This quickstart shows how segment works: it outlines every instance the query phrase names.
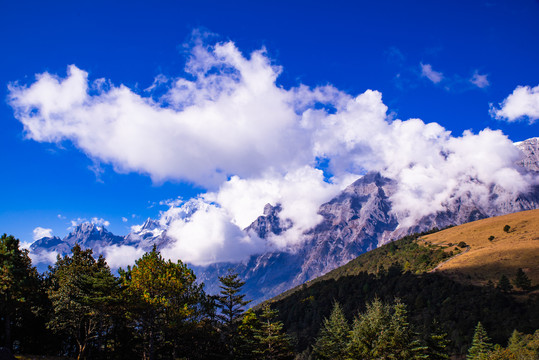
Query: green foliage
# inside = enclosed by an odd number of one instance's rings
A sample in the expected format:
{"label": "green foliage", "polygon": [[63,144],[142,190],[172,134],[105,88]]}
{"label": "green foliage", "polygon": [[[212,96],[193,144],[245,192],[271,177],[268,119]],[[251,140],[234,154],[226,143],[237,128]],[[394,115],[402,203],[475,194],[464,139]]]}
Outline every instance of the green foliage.
{"label": "green foliage", "polygon": [[259,342],[259,347],[254,353],[258,355],[256,359],[273,360],[278,360],[293,359],[294,357],[291,344],[291,340],[283,330],[283,323],[277,320],[278,311],[271,309],[270,305],[267,303],[263,305],[260,317],[260,328],[256,329],[254,337]]}
{"label": "green foliage", "polygon": [[501,276],[497,285],[497,288],[501,291],[505,292],[509,292],[512,290],[512,286],[509,280],[506,275],[501,275]]}
{"label": "green foliage", "polygon": [[245,283],[239,278],[238,274],[229,272],[228,274],[219,278],[221,283],[220,287],[221,289],[220,294],[217,298],[217,307],[222,310],[219,317],[227,329],[232,329],[237,321],[243,313],[243,307],[247,305],[250,301],[245,301],[245,294],[241,294],[241,289]]}
{"label": "green foliage", "polygon": [[350,341],[347,347],[349,358],[354,359],[417,359],[424,358],[423,353],[425,348],[421,346],[410,326],[408,322],[408,317],[405,305],[398,301],[393,305],[382,303],[379,299],[375,299],[373,302],[368,304],[365,312],[361,313],[355,318],[352,329],[350,333]]}
{"label": "green foliage", "polygon": [[492,241],[496,238],[492,235],[490,236],[489,236],[488,240],[491,241]]}
{"label": "green foliage", "polygon": [[324,319],[322,327],[314,345],[313,348],[314,353],[321,359],[336,360],[342,360],[346,359],[346,348],[349,340],[350,326],[338,302],[335,302],[334,306],[329,318]]}
{"label": "green foliage", "polygon": [[59,257],[49,276],[50,285],[49,294],[53,311],[48,326],[53,331],[64,336],[68,342],[75,341],[77,346],[77,359],[86,358],[87,346],[98,339],[100,335],[110,324],[108,308],[114,301],[115,291],[117,283],[103,257],[100,256],[97,260],[93,257],[91,249],[83,250],[78,244],[73,247],[71,256],[66,255],[62,258]]}
{"label": "green foliage", "polygon": [[514,287],[520,288],[523,290],[529,290],[531,287],[531,281],[522,269],[523,268],[519,268],[517,271],[513,284],[516,286]]}
{"label": "green foliage", "polygon": [[460,248],[466,248],[468,246],[464,241],[460,241],[462,242],[459,242],[457,246]]}
{"label": "green foliage", "polygon": [[472,341],[472,345],[468,351],[467,360],[485,360],[489,359],[489,355],[494,349],[490,339],[488,336],[486,331],[481,322],[478,322],[474,332],[473,340]]}
{"label": "green foliage", "polygon": [[515,329],[509,339],[508,344],[506,351],[510,353],[508,354],[519,360],[534,360],[539,359],[539,330],[536,330],[533,335],[529,335],[521,333],[516,330]]}
{"label": "green foliage", "polygon": [[176,264],[169,260],[165,261],[155,247],[152,251],[143,255],[142,258],[138,259],[133,267],[121,272],[121,280],[129,317],[132,322],[132,328],[143,344],[143,353],[145,358],[154,359],[158,350],[162,353],[168,352],[172,355],[176,354],[180,346],[178,334],[183,332],[190,321],[194,321],[197,314],[197,308],[204,295],[201,285],[195,283],[196,278],[192,270],[185,265],[179,260]]}
{"label": "green foliage", "polygon": [[505,225],[503,229],[504,232],[509,233],[510,229],[511,229],[510,225]]}
{"label": "green foliage", "polygon": [[433,321],[429,332],[426,337],[426,341],[425,341],[427,349],[426,354],[428,355],[428,359],[433,360],[444,360],[450,358],[449,353],[450,340],[448,338],[448,334],[443,330],[438,321]]}
{"label": "green foliage", "polygon": [[36,297],[39,293],[40,283],[40,279],[35,268],[31,266],[31,261],[28,255],[28,251],[20,249],[19,239],[3,234],[0,238],[0,320],[2,332],[0,332],[0,344],[11,350],[13,346],[12,332],[23,326],[30,317],[33,317],[34,308],[36,304]]}
{"label": "green foliage", "polygon": [[261,325],[260,321],[253,310],[249,309],[244,314],[238,327],[234,344],[233,358],[239,360],[253,360],[257,359],[257,352],[261,350],[261,347],[255,336],[260,331]]}

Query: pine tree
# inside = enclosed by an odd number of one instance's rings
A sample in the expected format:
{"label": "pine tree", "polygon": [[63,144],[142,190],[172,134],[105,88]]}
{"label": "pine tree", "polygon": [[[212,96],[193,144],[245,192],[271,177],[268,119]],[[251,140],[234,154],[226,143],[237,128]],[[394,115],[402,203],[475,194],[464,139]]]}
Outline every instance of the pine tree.
{"label": "pine tree", "polygon": [[221,309],[221,313],[219,317],[223,323],[225,328],[229,329],[233,329],[236,321],[240,318],[244,311],[243,307],[251,302],[244,299],[246,295],[240,293],[245,282],[239,278],[238,274],[230,272],[228,274],[219,278],[221,283],[220,287],[221,289],[220,294],[217,299],[217,307]]}
{"label": "pine tree", "polygon": [[427,343],[427,349],[428,359],[433,360],[443,360],[451,358],[448,353],[448,347],[450,344],[447,333],[443,330],[438,322],[434,321],[431,327],[431,331],[428,335],[426,343]]}
{"label": "pine tree", "polygon": [[531,287],[531,281],[526,274],[522,269],[523,268],[519,268],[517,271],[513,284],[517,287],[522,289],[523,290],[529,290]]}
{"label": "pine tree", "polygon": [[238,327],[234,343],[233,358],[237,360],[257,360],[257,351],[261,350],[260,345],[255,336],[261,327],[260,321],[253,310],[249,309],[244,314]]}
{"label": "pine tree", "polygon": [[27,250],[20,249],[19,244],[19,240],[13,237],[3,234],[0,238],[0,314],[1,324],[0,339],[5,347],[12,350],[13,341],[12,336],[12,329],[20,320],[22,313],[28,312],[32,306],[32,297],[37,294],[40,282],[39,276],[36,270],[32,265]]}
{"label": "pine tree", "polygon": [[262,308],[262,312],[260,316],[261,323],[260,328],[255,333],[254,337],[258,342],[261,347],[254,352],[258,355],[256,359],[273,360],[280,360],[293,359],[294,355],[292,351],[291,340],[283,331],[283,324],[276,319],[278,314],[277,310],[272,310],[269,304],[265,304]]}
{"label": "pine tree", "polygon": [[107,307],[112,300],[117,283],[103,257],[101,256],[96,260],[91,249],[83,250],[77,243],[72,250],[72,256],[66,255],[62,258],[58,257],[56,264],[51,269],[49,295],[53,308],[53,313],[47,326],[55,332],[63,335],[77,343],[77,359],[85,359],[88,348],[102,333],[109,324]]}
{"label": "pine tree", "polygon": [[486,330],[479,321],[475,329],[472,344],[468,351],[467,360],[487,360],[489,357],[489,353],[493,350],[493,346],[488,336]]}
{"label": "pine tree", "polygon": [[350,326],[343,313],[339,303],[335,302],[334,306],[329,318],[324,319],[320,333],[313,347],[314,353],[322,359],[329,359],[342,360],[347,357],[346,348],[349,338]]}
{"label": "pine tree", "polygon": [[204,296],[202,285],[197,285],[194,272],[179,260],[175,263],[164,259],[154,246],[151,252],[145,254],[135,262],[133,267],[121,272],[121,279],[128,310],[128,315],[133,323],[133,329],[142,339],[144,358],[151,360],[156,359],[158,349],[164,345],[164,339],[168,339],[171,344],[171,354],[165,355],[160,351],[162,355],[174,358],[180,345],[178,341],[183,340],[177,333],[197,315],[197,308]]}
{"label": "pine tree", "polygon": [[509,280],[505,275],[501,275],[497,287],[498,289],[504,292],[509,292],[512,290],[512,286]]}
{"label": "pine tree", "polygon": [[375,299],[372,303],[368,304],[366,311],[358,316],[354,321],[347,350],[350,358],[355,359],[418,359],[425,358],[426,347],[421,346],[410,326],[407,317],[407,311],[405,305],[398,301],[393,306],[382,303],[379,299]]}

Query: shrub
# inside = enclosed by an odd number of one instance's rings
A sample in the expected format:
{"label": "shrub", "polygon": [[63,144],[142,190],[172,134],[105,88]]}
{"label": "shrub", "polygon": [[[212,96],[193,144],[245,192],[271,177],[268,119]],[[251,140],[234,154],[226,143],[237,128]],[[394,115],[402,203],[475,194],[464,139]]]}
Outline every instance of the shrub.
{"label": "shrub", "polygon": [[457,246],[461,248],[466,248],[468,246],[464,241],[460,241],[462,242],[459,242]]}
{"label": "shrub", "polygon": [[493,241],[495,237],[492,235],[490,236],[489,236],[488,240],[491,241]]}
{"label": "shrub", "polygon": [[509,225],[505,225],[503,229],[504,232],[508,233],[510,231],[511,227]]}

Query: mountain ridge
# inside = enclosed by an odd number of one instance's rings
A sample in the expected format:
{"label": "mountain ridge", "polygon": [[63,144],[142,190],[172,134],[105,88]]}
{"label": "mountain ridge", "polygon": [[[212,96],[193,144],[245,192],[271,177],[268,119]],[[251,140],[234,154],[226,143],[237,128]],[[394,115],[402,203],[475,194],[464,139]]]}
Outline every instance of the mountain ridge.
{"label": "mountain ridge", "polygon": [[[515,144],[523,154],[517,168],[537,180],[526,193],[512,194],[496,184],[490,185],[488,196],[481,198],[469,192],[447,199],[442,210],[424,216],[411,226],[403,226],[399,219],[399,215],[393,211],[391,197],[397,190],[399,185],[395,180],[385,177],[380,172],[370,172],[358,179],[329,201],[321,205],[318,212],[322,219],[320,223],[304,233],[301,244],[287,250],[271,249],[261,254],[251,256],[238,263],[218,263],[205,266],[192,266],[199,280],[206,284],[208,292],[219,292],[218,278],[230,269],[238,273],[246,283],[244,289],[248,297],[256,303],[324,274],[350,261],[359,255],[403,236],[436,228],[443,228],[497,215],[531,209],[539,208],[539,190],[538,165],[539,143],[537,137]],[[163,216],[160,220],[147,219],[144,224],[133,227],[131,232],[123,238],[113,235],[103,228],[99,230],[94,226],[89,232],[80,230],[78,234],[88,234],[88,240],[69,234],[61,242],[56,238],[38,240],[31,249],[35,251],[49,251],[68,252],[74,240],[80,240],[82,246],[91,247],[98,252],[111,245],[129,245],[148,251],[155,245],[161,250],[173,241],[167,236],[167,229],[174,216],[187,220],[196,210],[196,205],[188,202],[176,214]],[[291,221],[280,217],[281,204],[267,204],[262,215],[246,227],[244,231],[267,242],[271,236],[278,236],[294,225]],[[94,235],[101,231],[104,237],[101,243]]]}

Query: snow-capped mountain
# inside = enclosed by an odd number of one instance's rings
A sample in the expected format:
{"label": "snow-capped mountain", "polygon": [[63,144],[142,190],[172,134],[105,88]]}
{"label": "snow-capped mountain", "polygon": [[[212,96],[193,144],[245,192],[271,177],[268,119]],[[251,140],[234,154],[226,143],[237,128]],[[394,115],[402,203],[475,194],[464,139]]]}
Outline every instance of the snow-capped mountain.
{"label": "snow-capped mountain", "polygon": [[[231,269],[237,272],[246,282],[244,289],[248,297],[256,302],[263,300],[318,276],[346,263],[361,254],[390,241],[411,233],[429,230],[435,227],[442,228],[484,218],[525,210],[539,208],[539,138],[534,138],[515,144],[522,152],[522,158],[517,165],[520,171],[535,179],[535,184],[522,193],[514,194],[495,184],[488,187],[488,194],[475,195],[472,190],[460,192],[447,198],[443,204],[443,209],[419,218],[411,225],[403,225],[392,206],[391,197],[397,191],[399,185],[396,180],[388,178],[377,172],[368,173],[347,187],[338,195],[320,207],[318,212],[322,219],[315,227],[304,233],[299,246],[284,250],[271,249],[259,255],[253,255],[239,263],[219,263],[206,266],[193,266],[198,278],[205,283],[209,292],[218,292],[218,277]],[[110,245],[129,245],[148,251],[154,244],[161,250],[175,240],[166,234],[173,221],[180,219],[189,219],[198,209],[198,202],[188,202],[179,207],[172,207],[161,215],[159,220],[148,219],[141,225],[133,227],[131,232],[125,237],[115,236],[102,227],[87,223],[78,225],[66,238],[43,238],[32,244],[32,251],[54,251],[66,254],[76,242],[85,247],[91,247],[98,253]],[[246,233],[267,241],[273,236],[278,236],[294,225],[291,221],[280,216],[282,210],[280,204],[267,204],[264,213],[245,229]]]}
{"label": "snow-capped mountain", "polygon": [[83,223],[76,225],[72,231],[62,239],[58,237],[45,237],[34,242],[30,247],[31,250],[37,252],[46,251],[50,252],[54,251],[60,254],[65,254],[69,252],[74,245],[78,243],[81,247],[94,249],[94,252],[99,253],[108,246],[121,244],[125,241],[124,237],[115,235],[107,230],[105,227],[88,222],[83,222]]}

